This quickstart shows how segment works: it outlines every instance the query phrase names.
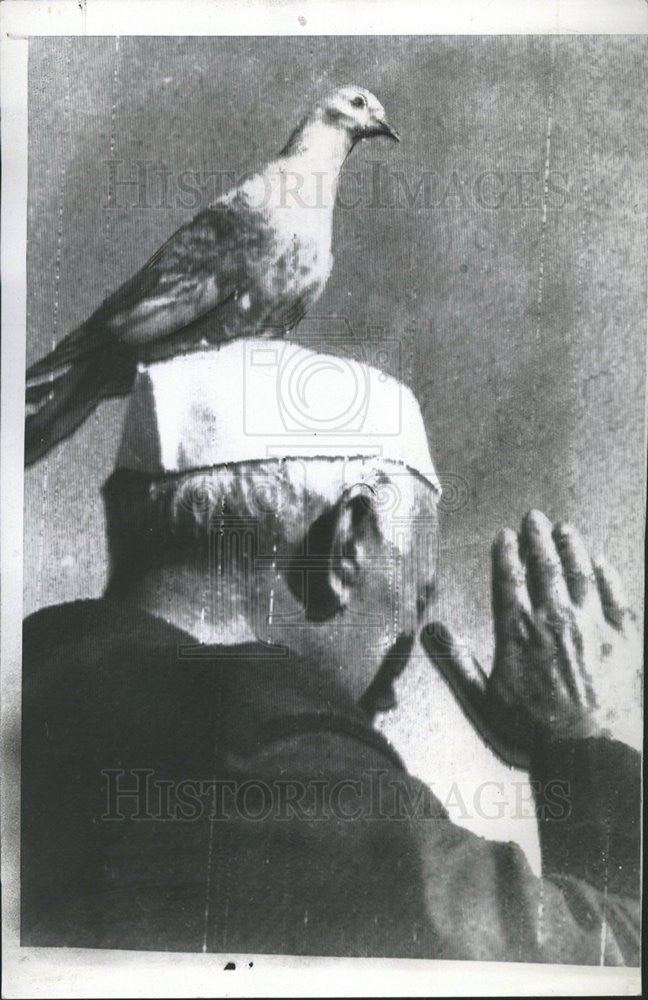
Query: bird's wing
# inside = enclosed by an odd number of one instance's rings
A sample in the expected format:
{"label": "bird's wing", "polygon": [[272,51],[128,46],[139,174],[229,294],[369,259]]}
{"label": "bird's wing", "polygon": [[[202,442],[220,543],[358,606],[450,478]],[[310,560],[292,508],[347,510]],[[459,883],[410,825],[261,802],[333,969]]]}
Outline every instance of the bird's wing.
{"label": "bird's wing", "polygon": [[27,373],[29,379],[39,378],[119,343],[134,350],[176,334],[207,316],[216,323],[219,309],[234,297],[245,293],[249,262],[269,257],[272,251],[272,233],[263,217],[239,202],[232,204],[219,203],[201,213],[174,233],[136,274],[110,295],[87,321],[61,341],[54,350],[31,366]]}
{"label": "bird's wing", "polygon": [[301,293],[286,300],[277,302],[264,318],[262,326],[262,335],[267,336],[271,335],[282,336],[291,331],[301,320],[306,314],[312,305],[317,299],[322,289],[322,282],[314,281],[303,289]]}
{"label": "bird's wing", "polygon": [[270,250],[271,235],[259,216],[235,206],[221,204],[205,210],[176,232],[151,258],[144,267],[107,299],[91,319],[92,325],[98,324],[121,343],[135,347],[173,334],[207,314],[215,314],[220,304],[245,291],[250,257]]}

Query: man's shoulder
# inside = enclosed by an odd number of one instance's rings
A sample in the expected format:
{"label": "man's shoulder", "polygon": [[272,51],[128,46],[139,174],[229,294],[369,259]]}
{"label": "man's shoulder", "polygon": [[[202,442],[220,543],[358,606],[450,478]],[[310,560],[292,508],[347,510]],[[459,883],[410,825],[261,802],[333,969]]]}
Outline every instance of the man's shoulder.
{"label": "man's shoulder", "polygon": [[64,664],[67,672],[80,668],[101,668],[110,664],[116,666],[150,661],[162,664],[168,657],[175,663],[178,649],[196,642],[188,634],[140,608],[123,603],[100,598],[77,601],[46,607],[28,616],[23,622],[23,676],[28,677],[32,673],[54,672]]}
{"label": "man's shoulder", "polygon": [[23,650],[23,705],[28,723],[46,715],[49,720],[72,721],[82,714],[96,734],[106,729],[129,743],[134,732],[154,749],[163,735],[178,729],[180,719],[191,720],[192,734],[208,740],[215,725],[222,742],[239,755],[269,754],[268,760],[301,770],[304,765],[316,767],[341,755],[347,765],[403,767],[399,757],[372,726],[367,716],[335,681],[289,649],[255,642],[233,647],[204,647],[188,634],[138,608],[100,599],[80,601],[44,608],[25,620]]}
{"label": "man's shoulder", "polygon": [[82,693],[97,706],[109,688],[129,689],[139,679],[153,687],[155,670],[170,671],[177,662],[177,650],[184,643],[191,642],[191,638],[181,631],[137,608],[102,599],[70,602],[43,608],[26,618],[23,624],[23,644],[22,667],[24,709],[39,704],[52,704],[52,698],[61,711]]}
{"label": "man's shoulder", "polygon": [[44,607],[27,616],[23,623],[23,642],[33,643],[46,642],[50,647],[54,644],[78,642],[88,632],[96,636],[98,632],[104,631],[115,636],[125,631],[129,633],[144,631],[149,634],[157,632],[179,631],[140,609],[102,598],[80,600]]}

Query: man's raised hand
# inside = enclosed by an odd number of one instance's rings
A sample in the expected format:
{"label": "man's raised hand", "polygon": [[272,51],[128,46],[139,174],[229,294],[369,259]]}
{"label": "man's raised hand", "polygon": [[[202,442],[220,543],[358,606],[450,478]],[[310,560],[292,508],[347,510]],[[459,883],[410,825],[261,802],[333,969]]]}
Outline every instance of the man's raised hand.
{"label": "man's raised hand", "polygon": [[479,733],[507,763],[525,768],[536,744],[606,735],[639,748],[642,733],[640,713],[641,689],[641,649],[635,621],[616,573],[604,560],[591,560],[580,534],[568,524],[552,524],[540,511],[531,511],[524,517],[519,535],[505,528],[494,541],[492,573],[495,650],[493,668],[488,677],[465,645],[453,637],[440,622],[425,626],[420,639],[430,658],[438,666]]}

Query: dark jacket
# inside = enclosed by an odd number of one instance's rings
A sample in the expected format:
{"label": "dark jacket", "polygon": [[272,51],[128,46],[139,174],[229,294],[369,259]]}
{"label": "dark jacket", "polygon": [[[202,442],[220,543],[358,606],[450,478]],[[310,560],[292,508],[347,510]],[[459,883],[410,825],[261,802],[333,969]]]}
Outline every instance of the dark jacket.
{"label": "dark jacket", "polygon": [[544,878],[535,878],[517,845],[486,841],[454,825],[429,789],[406,772],[398,756],[341,689],[280,647],[251,644],[235,647],[201,647],[185,633],[135,609],[101,599],[45,609],[27,619],[24,627],[22,773],[22,945],[354,956],[395,956],[580,963],[639,964],[639,755],[610,740],[575,741],[539,751],[530,776],[537,784]]}

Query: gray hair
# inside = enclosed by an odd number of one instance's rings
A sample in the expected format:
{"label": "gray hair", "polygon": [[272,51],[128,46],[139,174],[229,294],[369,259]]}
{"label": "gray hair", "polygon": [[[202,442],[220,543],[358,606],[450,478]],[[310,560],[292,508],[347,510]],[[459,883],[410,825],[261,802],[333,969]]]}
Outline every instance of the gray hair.
{"label": "gray hair", "polygon": [[315,520],[346,496],[355,494],[366,497],[383,537],[401,550],[405,547],[406,524],[424,519],[436,529],[436,495],[427,482],[406,466],[376,457],[348,458],[284,458],[232,464],[156,478],[122,469],[112,474],[103,488],[111,566],[111,584],[135,579],[154,566],[189,564],[205,557],[215,534],[241,530],[254,531],[257,549],[263,554],[300,543]]}

